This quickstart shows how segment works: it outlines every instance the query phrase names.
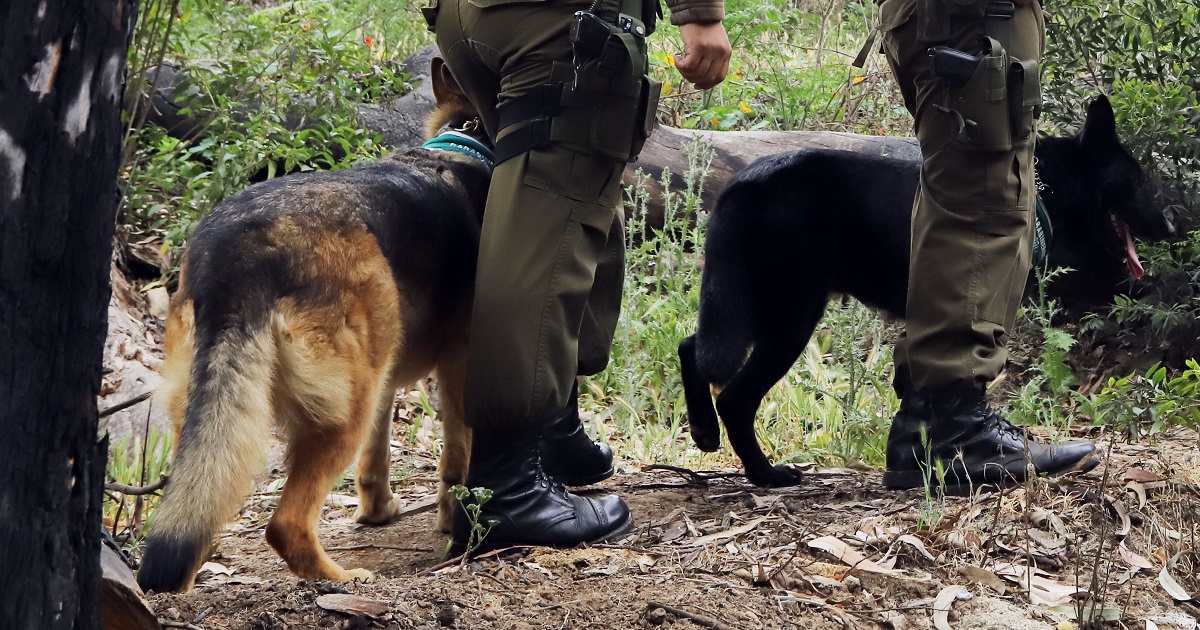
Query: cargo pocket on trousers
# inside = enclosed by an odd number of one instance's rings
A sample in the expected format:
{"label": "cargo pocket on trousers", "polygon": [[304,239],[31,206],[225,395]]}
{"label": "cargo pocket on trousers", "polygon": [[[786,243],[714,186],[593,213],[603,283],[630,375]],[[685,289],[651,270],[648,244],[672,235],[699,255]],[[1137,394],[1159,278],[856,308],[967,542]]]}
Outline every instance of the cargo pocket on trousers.
{"label": "cargo pocket on trousers", "polygon": [[608,157],[584,152],[559,145],[552,145],[525,153],[526,165],[523,182],[529,186],[580,202],[614,204],[619,200],[620,190],[619,182],[625,163]]}

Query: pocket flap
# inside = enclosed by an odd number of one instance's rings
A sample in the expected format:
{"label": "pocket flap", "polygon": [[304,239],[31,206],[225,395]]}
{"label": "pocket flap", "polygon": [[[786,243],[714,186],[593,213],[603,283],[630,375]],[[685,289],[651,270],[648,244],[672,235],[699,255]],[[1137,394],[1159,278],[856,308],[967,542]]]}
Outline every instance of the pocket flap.
{"label": "pocket flap", "polygon": [[880,29],[884,32],[890,31],[902,25],[910,19],[915,12],[917,0],[885,0],[880,7]]}

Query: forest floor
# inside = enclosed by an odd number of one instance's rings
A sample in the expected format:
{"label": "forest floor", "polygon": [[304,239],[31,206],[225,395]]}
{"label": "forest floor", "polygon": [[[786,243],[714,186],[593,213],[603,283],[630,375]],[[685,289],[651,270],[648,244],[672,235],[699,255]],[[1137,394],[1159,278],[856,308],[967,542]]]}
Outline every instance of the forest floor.
{"label": "forest floor", "polygon": [[[1175,427],[1147,441],[1130,443],[1100,428],[1078,430],[1107,450],[1105,464],[1083,477],[1034,481],[1008,491],[965,498],[931,498],[918,491],[884,491],[879,470],[835,469],[803,463],[804,483],[792,488],[763,489],[748,484],[737,469],[693,471],[619,459],[615,477],[583,493],[616,493],[628,501],[638,525],[633,533],[611,544],[577,549],[513,548],[468,562],[445,563],[446,536],[437,531],[431,504],[437,488],[438,427],[426,417],[402,412],[416,397],[401,398],[401,417],[421,417],[416,426],[396,421],[392,457],[404,480],[394,487],[412,514],[386,526],[366,527],[353,522],[355,497],[344,482],[330,496],[319,523],[319,540],[339,564],[373,570],[377,577],[369,583],[310,582],[295,578],[264,540],[264,528],[273,511],[283,479],[276,456],[236,520],[220,535],[216,553],[189,594],[151,594],[149,601],[166,627],[199,629],[404,628],[1071,628],[1090,618],[1100,627],[1197,629],[1200,609],[1190,595],[1200,595],[1200,441],[1195,431]],[[129,371],[132,364],[155,367],[154,331],[139,328],[135,317],[115,322],[106,358],[109,401],[154,383],[148,371]]]}
{"label": "forest floor", "polygon": [[[884,491],[879,472],[805,467],[805,482],[796,488],[761,490],[736,476],[679,473],[623,462],[617,475],[591,492],[615,492],[628,501],[638,523],[636,531],[615,544],[569,550],[519,547],[467,563],[443,564],[446,537],[436,531],[434,512],[419,513],[382,527],[362,527],[352,520],[354,497],[333,494],[319,525],[320,541],[342,566],[369,568],[378,577],[368,584],[339,584],[297,580],[264,541],[263,531],[277,497],[278,479],[267,479],[219,541],[219,550],[192,593],[150,597],[160,618],[206,628],[521,628],[927,628],[1054,628],[1097,600],[1096,618],[1120,619],[1125,627],[1196,628],[1200,607],[1171,597],[1200,592],[1196,554],[1176,555],[1180,549],[1194,550],[1200,475],[1195,433],[1176,429],[1153,444],[1111,444],[1107,464],[1089,475],[1059,485],[1039,481],[1007,492],[962,499],[927,500],[922,493]],[[427,453],[399,453],[417,468],[402,495],[408,504],[428,504],[436,490],[435,459]],[[322,595],[349,593],[369,601],[326,599]]]}

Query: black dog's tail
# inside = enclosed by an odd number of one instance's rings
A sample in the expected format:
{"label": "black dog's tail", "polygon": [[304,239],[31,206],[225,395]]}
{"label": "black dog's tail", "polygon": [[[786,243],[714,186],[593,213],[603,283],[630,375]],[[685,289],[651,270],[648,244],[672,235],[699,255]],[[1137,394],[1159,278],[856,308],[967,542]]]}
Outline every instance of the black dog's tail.
{"label": "black dog's tail", "polygon": [[744,233],[754,229],[747,222],[751,214],[739,211],[747,206],[749,187],[742,187],[736,179],[724,191],[710,217],[705,245],[705,264],[702,278],[698,332],[682,341],[678,349],[689,419],[689,429],[698,448],[705,451],[716,451],[720,445],[720,427],[709,385],[726,386],[743,366],[754,343],[753,292],[749,267],[754,264],[754,255],[745,251],[737,251],[737,243],[747,243]]}
{"label": "black dog's tail", "polygon": [[737,178],[723,191],[709,219],[705,249],[705,262],[701,284],[698,331],[695,336],[695,364],[699,375],[709,384],[725,387],[745,363],[754,341],[754,297],[752,268],[759,262],[756,253],[747,249],[747,245],[759,242],[757,221],[761,218],[753,186],[744,185],[745,179]]}
{"label": "black dog's tail", "polygon": [[753,298],[748,286],[750,280],[741,271],[711,258],[707,262],[702,281],[700,304],[700,323],[695,338],[695,360],[698,373],[707,383],[719,386],[726,386],[743,366],[753,345],[753,321],[750,309]]}

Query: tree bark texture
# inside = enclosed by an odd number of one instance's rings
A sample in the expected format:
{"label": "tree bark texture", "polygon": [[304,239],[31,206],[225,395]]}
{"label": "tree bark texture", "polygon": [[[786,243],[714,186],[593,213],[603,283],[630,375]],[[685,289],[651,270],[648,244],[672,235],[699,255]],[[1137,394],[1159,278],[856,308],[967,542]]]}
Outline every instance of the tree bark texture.
{"label": "tree bark texture", "polygon": [[97,441],[97,406],[110,286],[109,271],[118,194],[117,179],[122,143],[121,105],[130,32],[136,15],[136,0],[0,0],[0,437],[0,616],[0,627],[7,629],[88,629],[100,627],[100,528],[106,445]]}

